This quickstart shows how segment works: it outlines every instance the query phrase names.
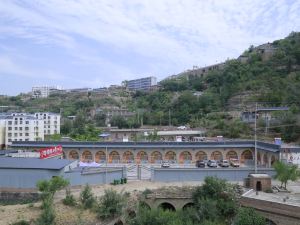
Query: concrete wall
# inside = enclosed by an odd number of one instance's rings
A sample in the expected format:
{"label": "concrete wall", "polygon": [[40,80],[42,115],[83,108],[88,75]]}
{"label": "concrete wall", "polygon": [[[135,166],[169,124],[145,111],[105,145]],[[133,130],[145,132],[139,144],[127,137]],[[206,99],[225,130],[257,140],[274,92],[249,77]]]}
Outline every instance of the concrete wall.
{"label": "concrete wall", "polygon": [[53,175],[54,176],[59,176],[61,171],[57,170],[50,170],[28,169],[0,169],[0,189],[4,190],[11,189],[29,189],[36,188],[36,183],[40,180],[51,179]]}
{"label": "concrete wall", "polygon": [[[85,172],[81,173],[80,171],[68,171],[70,172],[66,172],[63,176],[64,178],[69,180],[71,186],[79,185],[92,184],[90,185],[100,184],[104,184],[106,181],[105,176],[106,178],[106,172],[104,171],[95,171]],[[107,183],[111,183],[115,179],[120,179],[124,177],[123,170],[122,168],[118,168],[114,169],[108,169],[107,174]]]}
{"label": "concrete wall", "polygon": [[[151,181],[173,182],[176,181],[180,182],[181,181],[202,181],[208,176],[215,176],[229,181],[233,181],[242,182],[244,178],[248,177],[249,173],[253,173],[255,169],[243,168],[218,168],[214,169],[204,168],[206,169],[200,168],[179,168],[181,169],[175,168],[151,168]],[[275,171],[272,169],[258,169],[258,173],[266,173],[271,176],[275,175]]]}

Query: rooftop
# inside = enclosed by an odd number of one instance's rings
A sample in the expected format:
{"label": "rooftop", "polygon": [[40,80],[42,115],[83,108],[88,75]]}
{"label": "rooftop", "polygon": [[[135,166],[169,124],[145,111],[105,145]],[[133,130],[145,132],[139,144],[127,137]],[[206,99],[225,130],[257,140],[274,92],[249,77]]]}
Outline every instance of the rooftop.
{"label": "rooftop", "polygon": [[72,160],[60,159],[54,159],[56,158],[49,159],[29,158],[18,158],[4,157],[0,157],[0,169],[8,169],[6,168],[15,169],[43,169],[54,170],[58,170],[62,169],[73,162]]}

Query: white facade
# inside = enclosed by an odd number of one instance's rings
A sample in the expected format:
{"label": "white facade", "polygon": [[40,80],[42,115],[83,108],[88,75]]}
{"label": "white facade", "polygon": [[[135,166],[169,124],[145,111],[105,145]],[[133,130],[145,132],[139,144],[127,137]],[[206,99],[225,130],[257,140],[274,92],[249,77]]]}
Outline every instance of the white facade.
{"label": "white facade", "polygon": [[0,150],[5,144],[5,117],[0,116]]}
{"label": "white facade", "polygon": [[63,90],[61,86],[34,86],[36,87],[32,87],[32,97],[35,98],[46,98],[50,95],[51,91]]}
{"label": "white facade", "polygon": [[157,85],[157,81],[156,77],[148,77],[139,79],[133,80],[131,80],[127,81],[127,88],[130,90],[136,91],[138,90],[142,90],[146,91],[151,89],[152,86]]}
{"label": "white facade", "polygon": [[43,141],[44,139],[44,121],[40,119],[38,119],[32,115],[24,113],[12,113],[5,118],[5,144],[7,145],[11,145],[13,140],[14,141]]}
{"label": "white facade", "polygon": [[36,118],[44,121],[44,135],[47,135],[60,134],[60,114],[45,112],[38,112],[40,113],[35,113],[35,116]]}

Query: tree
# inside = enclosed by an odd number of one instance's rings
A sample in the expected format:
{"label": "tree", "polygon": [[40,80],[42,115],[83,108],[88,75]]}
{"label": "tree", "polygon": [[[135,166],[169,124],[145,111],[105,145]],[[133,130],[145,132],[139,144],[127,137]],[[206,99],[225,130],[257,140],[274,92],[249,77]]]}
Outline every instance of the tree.
{"label": "tree", "polygon": [[84,189],[81,191],[80,196],[80,201],[82,205],[85,209],[89,209],[93,207],[96,200],[89,185],[87,184],[86,184]]}
{"label": "tree", "polygon": [[116,191],[111,189],[108,189],[104,191],[104,195],[100,197],[97,209],[96,210],[98,217],[102,219],[114,218],[121,215],[123,207],[125,206],[125,195],[121,193],[117,193]]}
{"label": "tree", "polygon": [[42,208],[43,210],[41,214],[37,220],[37,224],[40,225],[54,225],[55,223],[55,211],[53,207],[53,197],[56,192],[56,191],[60,190],[65,187],[69,184],[69,182],[61,177],[54,177],[50,180],[43,180],[38,182],[37,185],[39,191],[43,193],[41,194],[42,202]]}
{"label": "tree", "polygon": [[300,178],[300,172],[298,169],[297,165],[293,165],[287,164],[283,162],[279,161],[278,161],[274,164],[274,168],[276,172],[275,179],[277,179],[281,182],[281,186],[282,188],[284,184],[284,188],[286,189],[287,184],[289,180],[291,181],[295,181]]}
{"label": "tree", "polygon": [[266,219],[260,215],[252,208],[240,208],[236,217],[234,225],[266,225]]}
{"label": "tree", "polygon": [[201,220],[218,220],[222,221],[231,220],[235,215],[237,211],[238,206],[236,197],[236,193],[233,185],[230,184],[225,180],[214,177],[206,177],[205,182],[202,186],[198,187],[193,194],[193,199],[195,206],[198,215]]}

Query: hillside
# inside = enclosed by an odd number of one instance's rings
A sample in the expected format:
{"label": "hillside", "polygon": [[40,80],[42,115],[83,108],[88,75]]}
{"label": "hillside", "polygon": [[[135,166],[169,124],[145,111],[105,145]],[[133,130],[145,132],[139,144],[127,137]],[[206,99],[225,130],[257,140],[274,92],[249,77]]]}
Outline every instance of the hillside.
{"label": "hillside", "polygon": [[[260,138],[271,138],[275,136],[282,136],[287,142],[300,140],[300,121],[299,117],[300,107],[300,33],[293,32],[286,38],[256,47],[250,46],[238,59],[226,61],[220,69],[210,70],[204,74],[194,73],[184,73],[186,76],[174,76],[174,79],[166,79],[160,83],[160,90],[149,93],[142,92],[130,93],[125,90],[120,90],[111,94],[103,95],[93,93],[79,94],[58,94],[45,99],[31,99],[25,95],[21,95],[14,97],[0,97],[0,105],[18,106],[17,110],[30,112],[37,111],[44,111],[61,112],[66,124],[62,128],[63,135],[77,132],[84,133],[81,128],[74,131],[74,123],[78,129],[85,124],[90,124],[91,133],[95,131],[93,126],[105,126],[105,112],[96,110],[103,106],[125,108],[134,113],[129,119],[118,116],[111,118],[111,124],[121,127],[138,127],[142,125],[188,125],[192,127],[204,127],[208,129],[208,135],[221,135],[231,138],[253,138],[253,127],[241,121],[239,117],[242,111],[253,110],[257,101],[259,107],[288,106],[290,110],[286,112],[280,112],[272,113],[273,120],[268,125],[268,133],[265,132],[265,121],[258,121]],[[65,117],[77,115],[77,120],[71,125]]]}
{"label": "hillside", "polygon": [[[158,92],[149,94],[137,93],[134,98],[138,108],[147,108],[144,117],[144,123],[157,124],[168,124],[169,110],[171,110],[172,124],[176,125],[189,124],[195,127],[202,126],[207,127],[212,135],[218,134],[230,137],[252,137],[251,127],[240,122],[240,119],[234,119],[231,113],[227,113],[233,111],[253,110],[256,101],[260,107],[281,106],[290,106],[290,112],[279,112],[273,115],[278,120],[269,126],[274,128],[269,131],[275,135],[280,135],[287,141],[294,141],[298,139],[300,135],[299,123],[300,87],[300,33],[293,32],[285,39],[275,41],[269,45],[269,49],[262,51],[262,46],[255,48],[252,46],[241,55],[238,59],[227,61],[222,69],[210,71],[206,76],[189,76],[166,80],[161,83],[162,90]],[[202,96],[195,96],[195,91],[202,92]],[[264,124],[260,121],[259,125],[263,128]],[[266,51],[272,48],[272,52]],[[176,92],[178,97],[174,98]]]}

